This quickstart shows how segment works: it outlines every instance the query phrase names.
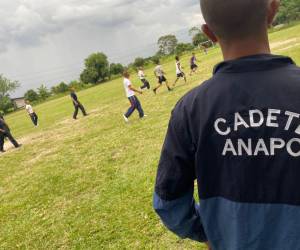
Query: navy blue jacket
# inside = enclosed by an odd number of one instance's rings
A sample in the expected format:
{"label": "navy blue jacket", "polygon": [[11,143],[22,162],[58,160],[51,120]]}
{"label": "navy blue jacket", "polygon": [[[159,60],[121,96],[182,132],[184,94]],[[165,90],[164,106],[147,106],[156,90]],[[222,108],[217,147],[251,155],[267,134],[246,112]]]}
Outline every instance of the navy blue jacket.
{"label": "navy blue jacket", "polygon": [[[300,81],[300,70],[290,58],[270,55],[256,55],[222,63],[216,66],[213,77],[189,93],[180,100],[173,111],[162,152],[157,175],[154,198],[154,208],[168,228],[181,237],[201,241],[209,241],[214,250],[281,250],[300,249]],[[193,198],[195,181],[197,182],[198,193],[201,201],[198,206]]]}

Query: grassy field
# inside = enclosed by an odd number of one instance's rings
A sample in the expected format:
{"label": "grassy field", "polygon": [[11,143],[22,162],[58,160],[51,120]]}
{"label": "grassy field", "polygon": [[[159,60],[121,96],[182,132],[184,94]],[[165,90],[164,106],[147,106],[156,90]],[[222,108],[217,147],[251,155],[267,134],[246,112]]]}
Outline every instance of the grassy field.
{"label": "grassy field", "polygon": [[[24,145],[20,150],[11,149],[0,157],[0,249],[205,249],[204,246],[188,241],[180,240],[166,230],[152,210],[152,196],[155,176],[161,148],[172,108],[180,97],[209,77],[215,64],[221,61],[220,49],[216,48],[209,51],[207,56],[199,51],[198,55],[200,71],[197,75],[188,78],[188,86],[181,83],[170,94],[163,86],[156,97],[152,92],[146,92],[140,99],[148,117],[141,121],[135,113],[128,125],[123,122],[122,114],[128,107],[128,102],[125,96],[121,79],[80,92],[79,97],[90,113],[88,117],[73,121],[71,116],[74,109],[68,96],[48,102],[35,107],[40,117],[40,125],[37,129],[32,127],[31,122],[23,110],[6,117],[13,133]],[[273,53],[291,56],[296,62],[300,64],[300,25],[271,34]],[[175,81],[175,61],[164,61],[164,67],[171,82]],[[187,73],[189,55],[181,58]],[[152,87],[155,83],[152,71],[147,71]],[[134,86],[140,86],[139,80],[133,75]]]}

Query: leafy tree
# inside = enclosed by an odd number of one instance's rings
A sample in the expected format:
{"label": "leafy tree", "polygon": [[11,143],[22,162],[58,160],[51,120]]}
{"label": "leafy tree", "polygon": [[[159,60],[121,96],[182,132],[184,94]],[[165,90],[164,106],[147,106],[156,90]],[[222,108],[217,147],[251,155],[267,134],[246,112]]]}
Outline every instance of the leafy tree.
{"label": "leafy tree", "polygon": [[281,0],[281,6],[279,10],[279,12],[276,19],[275,24],[281,24],[288,23],[292,21],[299,20],[300,18],[300,0]]}
{"label": "leafy tree", "polygon": [[10,92],[14,92],[20,85],[18,81],[12,81],[8,79],[1,74],[0,77],[0,98],[5,97],[3,96],[8,96]]}
{"label": "leafy tree", "polygon": [[37,92],[31,89],[27,91],[24,96],[26,100],[29,100],[31,102],[37,101],[39,100],[39,96]]}
{"label": "leafy tree", "polygon": [[5,113],[7,113],[13,106],[13,104],[11,100],[9,95],[10,93],[15,91],[20,85],[18,81],[12,81],[5,77],[1,74],[0,77],[0,110],[1,110]]}
{"label": "leafy tree", "polygon": [[110,75],[117,75],[122,74],[124,70],[124,66],[123,65],[119,63],[115,64],[116,63],[112,63],[110,66]]}
{"label": "leafy tree", "polygon": [[90,83],[95,84],[98,82],[99,76],[96,70],[97,69],[89,68],[87,69],[83,69],[85,70],[81,73],[80,78],[82,82],[86,84]]}
{"label": "leafy tree", "polygon": [[64,93],[68,91],[69,89],[69,87],[66,83],[62,82],[60,84],[51,88],[51,92],[55,94]]}
{"label": "leafy tree", "polygon": [[10,98],[8,97],[10,96],[4,96],[0,98],[0,112],[5,114],[9,112],[12,108],[13,110],[14,105]]}
{"label": "leafy tree", "polygon": [[90,83],[95,84],[104,81],[109,75],[109,63],[107,57],[104,53],[93,53],[86,59],[85,60],[85,68],[80,77],[81,81],[86,84]]}
{"label": "leafy tree", "polygon": [[51,95],[48,89],[45,85],[41,85],[37,90],[38,90],[38,94],[40,99],[43,100],[45,100]]}
{"label": "leafy tree", "polygon": [[180,55],[185,52],[188,51],[190,51],[194,49],[194,46],[192,44],[188,43],[179,43],[176,48],[175,50],[175,54]]}
{"label": "leafy tree", "polygon": [[133,64],[135,68],[136,66],[136,68],[143,67],[144,66],[146,62],[144,58],[143,58],[140,57],[136,58]]}
{"label": "leafy tree", "polygon": [[82,82],[75,80],[74,80],[70,82],[68,87],[70,88],[74,88],[76,90],[80,90],[85,88],[86,84],[85,84]]}
{"label": "leafy tree", "polygon": [[201,29],[197,27],[192,27],[189,31],[190,36],[192,37],[192,41],[193,45],[198,47],[199,46],[203,43],[208,41],[208,38],[203,34]]}
{"label": "leafy tree", "polygon": [[157,64],[159,61],[161,56],[158,54],[155,55],[150,58],[150,60],[155,64]]}
{"label": "leafy tree", "polygon": [[167,35],[159,38],[158,43],[159,48],[159,52],[164,55],[169,55],[174,53],[177,45],[178,41],[175,35]]}

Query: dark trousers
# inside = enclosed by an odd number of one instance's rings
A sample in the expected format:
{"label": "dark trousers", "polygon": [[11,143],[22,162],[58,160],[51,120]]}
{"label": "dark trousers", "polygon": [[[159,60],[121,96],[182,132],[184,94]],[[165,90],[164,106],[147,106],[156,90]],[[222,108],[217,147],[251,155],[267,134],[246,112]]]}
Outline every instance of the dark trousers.
{"label": "dark trousers", "polygon": [[6,131],[5,133],[0,132],[0,151],[3,151],[4,149],[4,141],[5,137],[9,139],[12,144],[17,148],[20,146],[18,143],[11,134],[10,131]]}
{"label": "dark trousers", "polygon": [[77,117],[79,109],[80,109],[83,115],[85,116],[87,115],[83,105],[79,102],[77,102],[77,104],[74,103],[75,110],[73,116],[74,119],[77,119]]}
{"label": "dark trousers", "polygon": [[141,79],[141,80],[143,84],[140,88],[143,89],[148,88],[146,89],[150,89],[150,83],[145,79]]}
{"label": "dark trousers", "polygon": [[138,110],[140,118],[144,117],[144,112],[143,110],[140,102],[136,96],[133,96],[128,98],[130,102],[131,106],[128,110],[125,115],[128,119],[136,109]]}
{"label": "dark trousers", "polygon": [[38,122],[38,117],[36,113],[32,113],[31,115],[30,113],[30,117],[34,125],[37,126]]}

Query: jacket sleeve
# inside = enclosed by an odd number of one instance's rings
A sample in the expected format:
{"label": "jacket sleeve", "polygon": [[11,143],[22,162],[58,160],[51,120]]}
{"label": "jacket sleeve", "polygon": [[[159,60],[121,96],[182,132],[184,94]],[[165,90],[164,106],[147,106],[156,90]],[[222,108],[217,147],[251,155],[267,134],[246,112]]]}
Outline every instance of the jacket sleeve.
{"label": "jacket sleeve", "polygon": [[156,212],[160,217],[165,226],[171,231],[182,238],[188,238],[205,243],[207,239],[201,221],[199,210],[199,206],[195,203],[194,196],[194,182],[196,178],[195,169],[195,155],[196,147],[191,135],[188,124],[188,119],[185,114],[183,104],[180,102],[173,111],[168,130],[163,147],[157,173],[153,205]]}

